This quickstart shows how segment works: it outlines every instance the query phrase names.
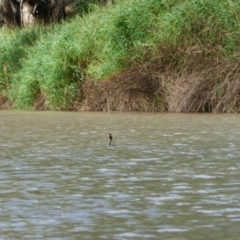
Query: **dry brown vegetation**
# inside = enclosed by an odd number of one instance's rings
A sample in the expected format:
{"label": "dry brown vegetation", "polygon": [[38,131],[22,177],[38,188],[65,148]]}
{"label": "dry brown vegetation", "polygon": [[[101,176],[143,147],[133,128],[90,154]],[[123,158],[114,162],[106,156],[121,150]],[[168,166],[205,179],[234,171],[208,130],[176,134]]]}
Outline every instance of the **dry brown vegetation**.
{"label": "dry brown vegetation", "polygon": [[[192,55],[188,52],[186,57],[188,58],[184,64],[180,66],[176,64],[174,60],[163,62],[152,62],[139,66],[135,66],[104,81],[95,81],[91,79],[86,80],[80,89],[82,98],[77,100],[68,110],[89,111],[135,111],[158,112],[176,112],[180,113],[193,112],[212,113],[225,112],[240,112],[240,62],[226,63],[222,60],[218,62],[211,59],[203,59],[199,51],[199,56]],[[45,110],[45,97],[40,93],[33,107],[39,110]],[[8,102],[6,105],[6,99],[1,99],[1,105],[7,107],[12,105]],[[183,53],[182,49],[177,51]]]}
{"label": "dry brown vegetation", "polygon": [[[158,112],[169,112],[186,113],[190,112],[213,113],[223,112],[228,113],[240,112],[240,61],[227,62],[223,59],[218,59],[213,52],[206,54],[206,50],[196,50],[196,48],[188,48],[185,50],[179,49],[173,50],[174,54],[171,54],[161,60],[140,65],[136,65],[127,70],[115,75],[104,81],[95,81],[92,79],[85,80],[80,89],[81,94],[81,98],[77,99],[73,104],[66,109],[61,110],[88,111],[135,111]],[[45,96],[40,92],[34,105],[34,109],[41,110],[47,110]],[[0,102],[0,109],[5,109],[11,107],[12,103],[5,97],[1,97]],[[179,58],[186,60],[182,62],[176,62],[180,55],[185,55]],[[168,55],[170,51],[166,51]]]}
{"label": "dry brown vegetation", "polygon": [[[226,62],[222,59],[205,57],[208,55],[205,51],[194,48],[188,49],[184,51],[180,49],[176,50],[175,56],[167,61],[152,62],[139,66],[135,66],[124,72],[116,75],[105,81],[95,82],[92,80],[87,80],[83,85],[82,90],[84,94],[82,100],[76,104],[74,108],[78,110],[97,111],[129,111],[174,112],[182,113],[189,112],[211,112],[215,113],[220,112],[240,112],[240,62]],[[179,54],[185,54],[181,59],[185,59],[186,62],[176,63]],[[210,55],[214,55],[213,51]]]}

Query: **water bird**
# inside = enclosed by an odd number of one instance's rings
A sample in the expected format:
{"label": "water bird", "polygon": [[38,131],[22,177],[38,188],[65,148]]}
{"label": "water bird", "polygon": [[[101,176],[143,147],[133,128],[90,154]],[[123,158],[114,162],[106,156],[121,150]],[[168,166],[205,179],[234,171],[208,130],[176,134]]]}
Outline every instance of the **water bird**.
{"label": "water bird", "polygon": [[111,134],[108,134],[107,136],[109,139],[109,144],[107,145],[111,145],[111,142],[113,138]]}

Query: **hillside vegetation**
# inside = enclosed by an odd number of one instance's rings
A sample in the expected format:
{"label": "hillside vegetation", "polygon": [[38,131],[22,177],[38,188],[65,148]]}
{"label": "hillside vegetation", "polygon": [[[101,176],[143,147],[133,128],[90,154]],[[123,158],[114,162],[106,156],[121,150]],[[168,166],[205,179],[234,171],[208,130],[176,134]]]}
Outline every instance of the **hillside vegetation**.
{"label": "hillside vegetation", "polygon": [[11,30],[4,28],[0,29],[0,90],[2,107],[8,107],[24,109],[86,110],[97,111],[150,111],[173,112],[240,112],[240,5],[236,1],[226,0],[123,0],[101,7],[91,5],[91,13],[87,13],[83,16],[77,15],[72,19],[59,24],[48,26],[40,26]]}

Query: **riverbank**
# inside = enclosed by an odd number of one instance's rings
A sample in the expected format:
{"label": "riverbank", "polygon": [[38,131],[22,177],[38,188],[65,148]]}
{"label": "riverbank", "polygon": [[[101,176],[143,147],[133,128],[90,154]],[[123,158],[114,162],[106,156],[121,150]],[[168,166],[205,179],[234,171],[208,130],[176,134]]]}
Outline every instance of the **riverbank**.
{"label": "riverbank", "polygon": [[240,86],[239,82],[240,28],[239,16],[240,10],[237,5],[229,1],[184,1],[180,4],[175,0],[165,2],[157,0],[143,1],[124,0],[104,8],[97,8],[91,13],[84,16],[78,16],[59,25],[44,27],[39,26],[11,31],[4,29],[0,31],[0,39],[3,44],[0,47],[0,92],[2,96],[2,108],[10,108],[48,110],[99,111],[138,111],[161,112],[240,112]]}
{"label": "riverbank", "polygon": [[[184,73],[180,72],[178,74],[174,71],[175,65],[171,69],[169,63],[165,66],[159,66],[158,62],[147,65],[138,66],[114,76],[108,80],[96,82],[92,80],[85,81],[80,89],[82,97],[75,101],[73,105],[65,110],[82,111],[131,111],[160,112],[185,113],[189,112],[216,113],[235,113],[240,112],[239,104],[240,100],[239,67],[239,62],[228,63],[205,62],[205,66],[201,66],[201,59],[202,51],[198,51],[194,54],[189,56],[189,60],[193,63],[191,72]],[[42,110],[46,109],[44,96],[40,95],[34,105],[34,109]],[[187,61],[188,67],[191,67]]]}
{"label": "riverbank", "polygon": [[[185,113],[189,112],[222,113],[236,113],[240,112],[239,104],[240,100],[239,68],[239,64],[235,63],[229,64],[226,72],[226,65],[222,64],[214,66],[208,65],[201,71],[193,71],[189,74],[181,75],[183,74],[176,75],[169,69],[156,69],[151,72],[152,64],[149,70],[146,66],[141,66],[122,73],[104,81],[96,82],[93,80],[84,81],[79,90],[81,97],[75,100],[71,106],[57,110],[84,111],[133,111],[156,112],[166,112]],[[39,110],[50,110],[46,104],[47,99],[43,94],[39,94],[33,104],[32,109]],[[0,100],[0,109],[9,109],[14,108],[14,103],[6,97],[2,96]],[[222,77],[225,81],[218,82]]]}
{"label": "riverbank", "polygon": [[[167,65],[168,66],[159,66],[158,63],[148,65],[139,66],[113,77],[107,81],[100,82],[96,84],[94,81],[88,81],[83,84],[83,101],[76,104],[76,110],[105,111],[137,111],[160,112],[198,112],[215,113],[219,112],[223,113],[227,112],[230,113],[239,112],[240,93],[239,74],[239,63],[222,63],[210,62],[201,69],[201,51],[192,56],[192,62],[194,63],[190,72],[181,72],[177,73]],[[176,66],[172,66],[174,69]]]}

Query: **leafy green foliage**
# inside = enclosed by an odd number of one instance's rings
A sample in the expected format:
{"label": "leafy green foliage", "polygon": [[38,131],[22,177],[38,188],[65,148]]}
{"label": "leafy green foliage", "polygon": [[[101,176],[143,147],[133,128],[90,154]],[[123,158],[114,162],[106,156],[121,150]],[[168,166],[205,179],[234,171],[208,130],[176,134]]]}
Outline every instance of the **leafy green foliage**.
{"label": "leafy green foliage", "polygon": [[28,28],[21,30],[17,29],[14,31],[4,28],[1,30],[0,37],[0,43],[1,41],[0,50],[0,91],[1,91],[11,84],[12,76],[15,72],[19,71],[22,67],[22,59],[27,56],[28,49],[32,47],[39,38],[40,35],[44,33],[45,29],[37,27],[35,28]]}

